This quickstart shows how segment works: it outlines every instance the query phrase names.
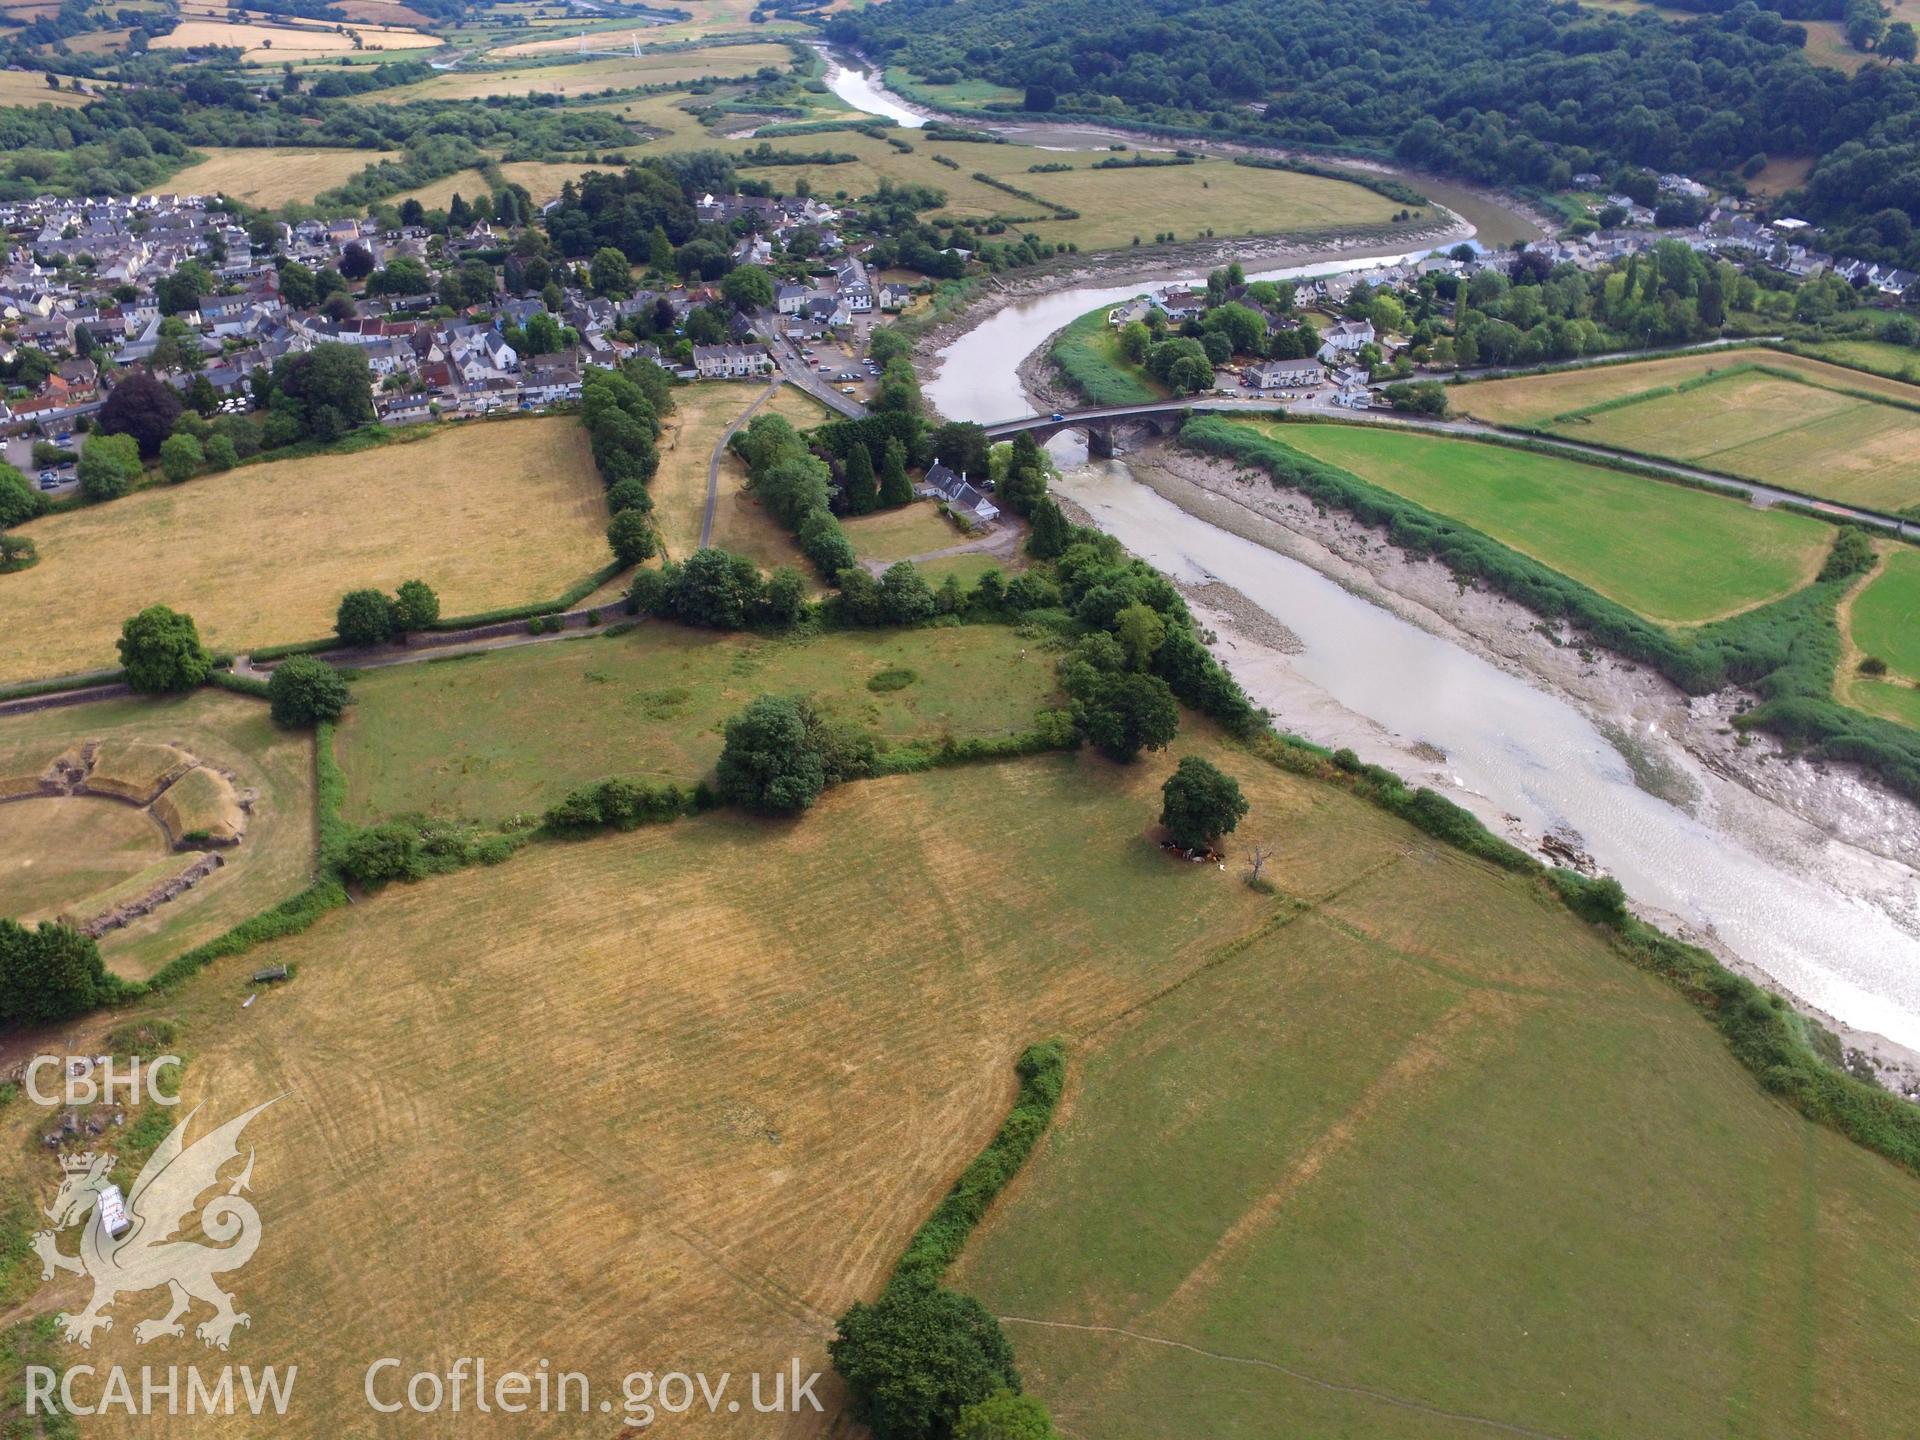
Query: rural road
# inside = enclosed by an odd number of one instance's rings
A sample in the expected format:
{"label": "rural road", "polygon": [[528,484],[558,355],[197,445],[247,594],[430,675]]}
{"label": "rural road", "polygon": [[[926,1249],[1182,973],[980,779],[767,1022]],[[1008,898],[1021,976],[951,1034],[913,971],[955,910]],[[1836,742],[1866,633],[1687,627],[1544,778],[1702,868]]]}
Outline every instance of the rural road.
{"label": "rural road", "polygon": [[738,430],[750,420],[756,410],[776,393],[783,378],[776,376],[733,422],[716,443],[710,457],[707,492],[699,543],[700,549],[710,546],[717,504],[718,470],[725,456],[727,444]]}
{"label": "rural road", "polygon": [[1392,415],[1342,408],[1323,403],[1192,396],[1184,399],[1123,406],[1093,407],[1063,412],[1057,421],[1049,414],[1036,414],[985,425],[989,440],[998,441],[1025,432],[1056,433],[1104,421],[1165,418],[1185,413],[1316,414],[1354,423],[1415,429],[1441,434],[1518,439],[1571,458],[1613,463],[1623,462],[1687,482],[1743,493],[1753,504],[1764,507],[1787,503],[1809,506],[1836,518],[1853,520],[1912,539],[1920,539],[1920,524],[1897,516],[1815,497],[1728,475],[1626,453],[1578,441],[1545,438],[1469,420],[1438,420],[1410,415]]}

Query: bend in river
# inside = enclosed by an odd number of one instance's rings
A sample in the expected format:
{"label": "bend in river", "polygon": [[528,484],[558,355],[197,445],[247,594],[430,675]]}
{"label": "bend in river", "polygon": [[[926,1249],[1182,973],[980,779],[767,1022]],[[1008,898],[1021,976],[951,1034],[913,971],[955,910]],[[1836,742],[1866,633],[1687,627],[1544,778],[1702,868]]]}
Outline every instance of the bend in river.
{"label": "bend in river", "polygon": [[[1762,852],[1640,788],[1625,758],[1578,705],[1343,589],[1308,565],[1224,530],[1134,482],[1123,465],[1074,469],[1059,488],[1132,551],[1179,580],[1229,584],[1301,639],[1301,654],[1253,663],[1229,650],[1222,656],[1256,701],[1275,709],[1282,725],[1314,733],[1299,711],[1363,717],[1389,733],[1427,741],[1442,750],[1459,798],[1496,823],[1503,812],[1517,816],[1530,832],[1570,828],[1640,904],[1698,927],[1785,990],[1852,1027],[1920,1051],[1920,941],[1883,908],[1786,859]],[[1092,309],[1151,288],[1137,284],[1084,287],[1005,305],[943,349],[926,397],[946,417],[992,423],[1034,411],[1014,368],[1063,325]],[[1920,910],[1920,876],[1899,866],[1895,903]],[[1358,256],[1271,273],[1277,278],[1353,267]],[[1318,692],[1303,708],[1302,689]]]}

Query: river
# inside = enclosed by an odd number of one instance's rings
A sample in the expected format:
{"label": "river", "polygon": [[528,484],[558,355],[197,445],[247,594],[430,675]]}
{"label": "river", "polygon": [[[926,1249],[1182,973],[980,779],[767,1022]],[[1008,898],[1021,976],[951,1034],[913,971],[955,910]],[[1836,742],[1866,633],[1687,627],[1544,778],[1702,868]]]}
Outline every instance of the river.
{"label": "river", "polygon": [[[1278,659],[1289,675],[1227,661],[1258,701],[1278,707],[1283,726],[1296,706],[1338,727],[1302,685],[1388,731],[1441,748],[1460,799],[1497,823],[1499,811],[1517,815],[1529,834],[1570,829],[1640,904],[1713,932],[1721,943],[1791,992],[1851,1026],[1920,1049],[1920,944],[1878,907],[1787,869],[1640,787],[1622,754],[1577,706],[1346,590],[1307,565],[1221,529],[1133,481],[1124,463],[1111,462],[1072,469],[1057,488],[1132,551],[1176,579],[1197,583],[1212,579],[1235,588],[1301,638],[1301,652]],[[1316,722],[1295,717],[1291,724],[1311,731]],[[1341,742],[1344,733],[1311,737]]]}
{"label": "river", "polygon": [[[1887,912],[1742,843],[1639,787],[1625,759],[1577,704],[1495,667],[1469,650],[1348,592],[1311,567],[1218,527],[1133,482],[1124,465],[1081,465],[1070,451],[1060,489],[1133,551],[1176,578],[1198,582],[1212,577],[1235,588],[1300,638],[1302,652],[1276,660],[1285,676],[1224,657],[1257,702],[1275,709],[1281,722],[1326,743],[1348,743],[1335,722],[1319,732],[1299,715],[1357,715],[1391,733],[1426,741],[1442,750],[1459,798],[1491,821],[1511,812],[1535,835],[1556,827],[1571,830],[1638,903],[1711,933],[1730,951],[1789,992],[1853,1028],[1920,1051],[1920,942]],[[1100,304],[1140,293],[1138,285],[1076,289],[1006,305],[946,347],[925,394],[949,418],[993,421],[1033,412],[1014,367],[1063,324]],[[1297,274],[1352,266],[1347,260],[1280,273]]]}
{"label": "river", "polygon": [[876,73],[824,46],[815,46],[827,63],[826,83],[829,89],[856,110],[892,119],[905,128],[921,128],[927,124],[927,118],[884,87]]}
{"label": "river", "polygon": [[[1346,743],[1354,722],[1439,748],[1456,796],[1494,824],[1509,813],[1531,834],[1570,830],[1643,908],[1696,928],[1774,983],[1853,1029],[1920,1051],[1920,941],[1887,910],[1846,890],[1806,850],[1846,848],[1817,839],[1799,853],[1773,834],[1754,845],[1643,789],[1626,759],[1579,704],[1344,588],[1311,566],[1217,526],[1135,481],[1122,462],[1086,465],[1064,436],[1054,452],[1068,467],[1058,489],[1134,552],[1177,580],[1228,584],[1299,638],[1294,655],[1248,644],[1223,655],[1249,693],[1287,725],[1328,743]],[[993,311],[941,350],[925,395],[948,418],[991,422],[1033,412],[1015,368],[1061,327],[1092,309],[1193,274],[1118,285],[1089,285],[1014,301]],[[1408,176],[1468,221],[1483,241],[1498,246],[1539,232],[1485,191]],[[855,107],[915,124],[924,121],[868,73],[839,63],[829,85]],[[1017,126],[1021,140],[1067,148],[1095,148],[1112,138],[1100,131]],[[1905,903],[1920,909],[1920,875],[1857,853],[1860,873],[1890,874]],[[1261,274],[1255,278],[1296,278],[1348,269],[1365,262],[1358,253]],[[1674,736],[1641,737],[1685,764]]]}

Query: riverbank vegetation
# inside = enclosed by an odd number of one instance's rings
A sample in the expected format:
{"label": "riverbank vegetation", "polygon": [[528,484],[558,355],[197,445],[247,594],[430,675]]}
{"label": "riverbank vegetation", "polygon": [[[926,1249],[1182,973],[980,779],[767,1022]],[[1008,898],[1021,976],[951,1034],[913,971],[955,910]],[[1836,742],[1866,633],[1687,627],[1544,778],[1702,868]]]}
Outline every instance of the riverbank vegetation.
{"label": "riverbank vegetation", "polygon": [[1127,357],[1118,328],[1107,322],[1112,306],[1102,306],[1065,327],[1053,344],[1049,358],[1064,378],[1089,405],[1118,405],[1148,403],[1166,398],[1168,392],[1137,363]]}

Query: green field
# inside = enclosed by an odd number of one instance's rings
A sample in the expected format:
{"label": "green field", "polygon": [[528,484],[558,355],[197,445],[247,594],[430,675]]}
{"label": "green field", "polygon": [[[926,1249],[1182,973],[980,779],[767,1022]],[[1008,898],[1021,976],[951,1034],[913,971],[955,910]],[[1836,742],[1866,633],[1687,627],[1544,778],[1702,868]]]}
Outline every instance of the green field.
{"label": "green field", "polygon": [[920,501],[912,504],[847,519],[843,526],[860,560],[889,564],[963,543],[967,538],[953,522],[942,516],[933,501]]}
{"label": "green field", "polygon": [[885,86],[909,101],[940,111],[952,111],[989,108],[1018,109],[1025,99],[1023,91],[976,79],[936,85],[927,83],[901,67],[887,67],[882,78]]}
{"label": "green field", "polygon": [[[492,822],[543,809],[575,785],[616,775],[698,782],[719,756],[724,720],[761,693],[809,693],[892,742],[1017,733],[1054,697],[1053,656],[1000,626],[974,626],[918,632],[835,632],[808,640],[714,633],[649,622],[628,633],[516,648],[484,655],[366,672],[354,687],[356,702],[338,731],[337,754],[348,778],[348,817],[359,821],[415,812]],[[878,694],[866,687],[871,675],[906,668],[917,676],[907,687]]]}
{"label": "green field", "polygon": [[1672,460],[1826,499],[1892,512],[1920,505],[1920,387],[1798,356],[1755,350],[1725,350],[1629,364],[1578,368],[1531,376],[1477,382],[1454,392],[1455,408],[1491,423],[1540,429],[1557,436]]}
{"label": "green field", "polygon": [[[1840,1140],[1790,1120],[1655,986],[1468,861],[1417,851],[1335,894],[1316,894],[1296,876],[1281,883],[1312,898],[1309,912],[1088,1043],[1057,1127],[963,1255],[957,1280],[1009,1323],[1028,1390],[1044,1396],[1065,1433],[1124,1439],[1184,1435],[1461,1437],[1512,1425],[1533,1436],[1797,1437],[1875,1433],[1868,1411],[1911,1405],[1914,1332],[1906,1264],[1883,1253],[1920,1223],[1920,1186]],[[1867,1400],[1836,1372],[1885,1374],[1880,1396]]]}
{"label": "green field", "polygon": [[1469,441],[1424,436],[1372,427],[1267,424],[1259,427],[1294,447],[1481,531],[1652,619],[1672,625],[1700,624],[1754,607],[1802,587],[1815,577],[1832,542],[1832,528],[1820,521],[1566,459]]}
{"label": "green field", "polygon": [[1057,336],[1050,353],[1054,365],[1088,403],[1099,405],[1118,405],[1146,403],[1165,398],[1169,392],[1140,367],[1127,360],[1121,353],[1118,328],[1109,324],[1107,316],[1114,306],[1104,305],[1072,322]]}
{"label": "green field", "polygon": [[1806,346],[1810,353],[1835,363],[1914,383],[1920,383],[1920,350],[1880,341],[1868,340],[1837,340]]}
{"label": "green field", "polygon": [[1882,679],[1851,674],[1842,681],[1843,698],[1869,711],[1920,729],[1920,641],[1920,553],[1904,547],[1889,547],[1881,571],[1853,596],[1847,619],[1852,650],[1858,656],[1874,656],[1886,662],[1889,674]]}

